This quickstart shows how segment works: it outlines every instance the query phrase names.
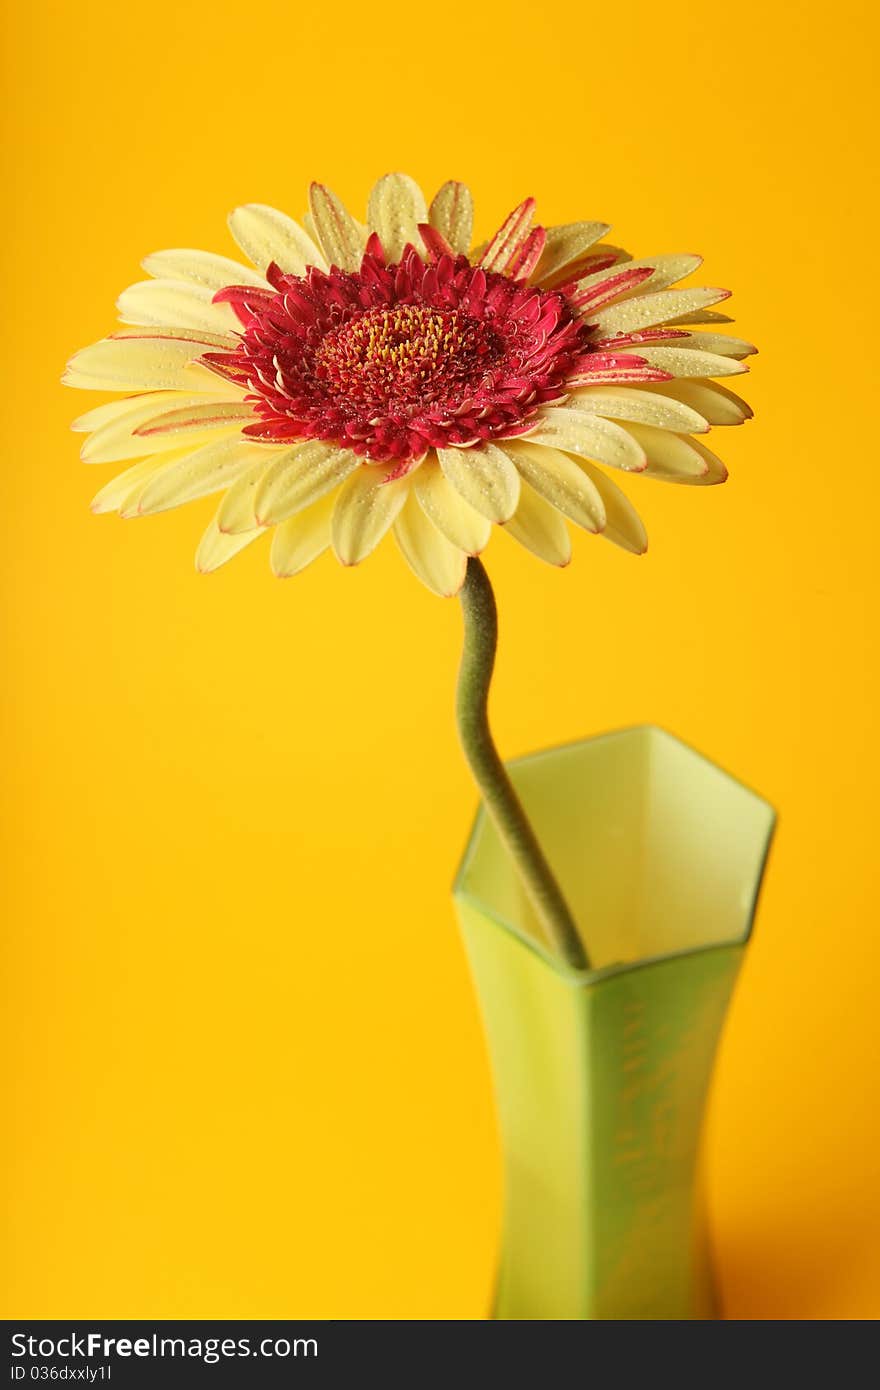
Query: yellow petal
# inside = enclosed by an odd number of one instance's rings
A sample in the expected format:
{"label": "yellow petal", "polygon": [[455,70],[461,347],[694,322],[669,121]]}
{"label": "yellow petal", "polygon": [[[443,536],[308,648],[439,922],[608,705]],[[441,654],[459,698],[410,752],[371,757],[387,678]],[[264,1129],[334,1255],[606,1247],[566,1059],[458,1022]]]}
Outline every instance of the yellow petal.
{"label": "yellow petal", "polygon": [[149,439],[154,436],[188,436],[189,431],[224,428],[234,425],[240,429],[257,418],[251,405],[243,400],[209,401],[200,398],[192,404],[180,404],[136,425],[135,434]]}
{"label": "yellow petal", "polygon": [[696,287],[682,290],[665,289],[633,295],[611,306],[605,307],[592,314],[587,313],[586,318],[601,331],[602,336],[631,332],[664,323],[679,314],[706,307],[729,298],[729,291],[717,288]]}
{"label": "yellow petal", "polygon": [[[192,447],[222,432],[229,434],[240,432],[242,410],[249,419],[252,411],[238,403],[218,402],[206,404],[203,396],[177,397],[170,411],[167,397],[149,396],[138,405],[110,420],[91,434],[84,444],[80,454],[83,461],[90,464],[111,462],[181,449],[184,444]],[[156,434],[138,433],[176,414],[191,422],[190,427]],[[224,411],[236,412],[231,418]]]}
{"label": "yellow petal", "polygon": [[338,486],[362,464],[353,453],[334,444],[311,440],[295,445],[278,456],[268,468],[258,489],[255,505],[256,514],[261,525],[277,524],[307,507]]}
{"label": "yellow petal", "polygon": [[644,425],[629,424],[625,427],[643,449],[648,460],[647,475],[670,481],[693,480],[703,478],[707,471],[707,465],[694,443],[666,430]]}
{"label": "yellow petal", "polygon": [[741,374],[749,369],[736,360],[716,354],[679,346],[659,346],[653,347],[640,345],[634,351],[650,365],[670,373],[673,377],[680,378],[726,376]]}
{"label": "yellow petal", "polygon": [[580,527],[594,533],[600,531],[605,523],[605,513],[600,495],[594,485],[575,461],[558,449],[531,443],[525,440],[506,443],[501,446],[513,461],[521,475],[537,493]]}
{"label": "yellow petal", "polygon": [[459,591],[465,579],[467,556],[442,535],[418,503],[414,491],[412,491],[395,523],[394,534],[403,555],[417,577],[433,592],[442,597],[450,597]]}
{"label": "yellow petal", "polygon": [[680,399],[671,399],[667,396],[648,394],[633,388],[607,386],[587,388],[575,391],[566,399],[565,407],[616,420],[631,421],[673,430],[680,433],[704,432],[709,428],[706,419],[693,408]]}
{"label": "yellow petal", "polygon": [[272,455],[264,452],[264,457],[256,462],[232,484],[222,500],[215,519],[219,529],[226,534],[233,535],[244,534],[259,527],[255,509],[257,491],[264,475],[272,461]]}
{"label": "yellow petal", "polygon": [[468,504],[492,522],[501,523],[507,521],[515,512],[519,497],[520,487],[519,476],[515,467],[505,453],[495,445],[486,443],[475,447],[438,449],[437,453],[441,468],[447,479]]}
{"label": "yellow petal", "polygon": [[568,564],[571,558],[571,541],[564,520],[557,509],[545,501],[527,484],[523,484],[516,514],[506,523],[504,530],[531,552],[549,564],[562,567]]}
{"label": "yellow petal", "polygon": [[332,517],[336,499],[335,494],[329,493],[312,505],[281,523],[273,532],[270,561],[273,572],[279,578],[292,577],[306,567],[330,546]]}
{"label": "yellow petal", "polygon": [[335,194],[321,184],[313,183],[310,190],[310,207],[316,234],[328,264],[344,270],[358,270],[363,256],[365,241],[363,230],[347,211]]}
{"label": "yellow petal", "polygon": [[590,416],[578,410],[553,407],[540,414],[538,427],[527,436],[529,443],[544,444],[627,471],[642,471],[647,465],[645,455],[633,436],[612,421]]}
{"label": "yellow petal", "polygon": [[532,282],[539,284],[554,277],[568,265],[575,262],[585,255],[610,229],[609,225],[598,222],[579,222],[547,228],[545,246],[537,266],[531,278]]}
{"label": "yellow petal", "polygon": [[469,188],[461,182],[449,181],[441,187],[433,200],[428,215],[429,225],[443,236],[455,254],[467,255],[471,243],[473,223],[473,200]]}
{"label": "yellow petal", "polygon": [[399,261],[407,243],[419,249],[422,244],[417,225],[426,222],[428,216],[426,203],[422,191],[413,179],[403,173],[391,173],[380,179],[371,191],[368,206],[368,226],[379,236],[386,258],[391,262]]}
{"label": "yellow petal", "polygon": [[[636,292],[641,291],[647,286],[652,291],[663,289],[679,281],[698,269],[702,262],[702,257],[686,254],[672,254],[626,261],[625,268],[629,270],[636,269],[652,269],[652,275],[644,280]],[[619,264],[587,276],[578,282],[578,290],[592,288],[619,273],[623,267]]]}
{"label": "yellow petal", "polygon": [[750,406],[733,392],[716,383],[700,380],[672,381],[640,388],[640,392],[650,393],[665,399],[670,398],[683,403],[699,413],[711,426],[737,425],[752,417],[753,413]]}
{"label": "yellow petal", "polygon": [[182,326],[150,324],[152,325],[128,326],[122,327],[111,335],[107,341],[161,342],[170,341],[189,343],[193,346],[194,351],[199,352],[207,348],[214,350],[231,350],[238,346],[238,334],[232,329],[225,331],[198,329]]}
{"label": "yellow petal", "polygon": [[152,276],[162,279],[183,280],[209,289],[212,293],[230,285],[255,285],[268,288],[265,278],[252,269],[229,258],[209,252],[189,249],[171,249],[152,253],[142,261],[143,268]]}
{"label": "yellow petal", "polygon": [[728,477],[728,470],[720,458],[709,450],[701,443],[697,441],[690,441],[692,446],[702,457],[706,466],[706,472],[700,477],[683,477],[677,480],[686,484],[715,485],[720,484],[726,481]]}
{"label": "yellow petal", "polygon": [[196,359],[213,345],[180,338],[116,338],[103,340],[84,349],[74,355],[63,378],[64,383],[84,389],[122,391],[150,391],[160,389],[197,391],[204,382],[207,389],[216,388],[218,378],[196,363]]}
{"label": "yellow petal", "polygon": [[209,525],[202,538],[196,553],[196,569],[203,574],[211,573],[226,563],[265,532],[260,528],[232,535],[220,531],[216,518]]}
{"label": "yellow petal", "polygon": [[601,495],[606,515],[606,524],[602,534],[604,538],[632,554],[642,554],[647,550],[648,539],[644,526],[637,512],[621,489],[600,469],[583,459],[579,465],[595,485]]}
{"label": "yellow petal", "polygon": [[440,532],[457,548],[469,555],[476,555],[484,549],[491,536],[492,524],[485,516],[475,510],[449,482],[435,457],[428,457],[414,474],[414,488],[419,504]]}
{"label": "yellow petal", "polygon": [[[690,350],[695,349],[701,351],[717,354],[721,356],[742,359],[757,352],[757,347],[746,341],[729,335],[697,331],[690,333],[686,340],[681,340],[680,347]],[[639,347],[633,350],[639,353]]]}
{"label": "yellow petal", "polygon": [[699,309],[679,315],[667,321],[669,326],[682,326],[706,324],[728,324],[734,321],[728,314],[710,309]]}
{"label": "yellow petal", "polygon": [[[130,508],[136,505],[136,501],[147,484],[160,470],[170,464],[167,456],[155,457],[151,456],[138,462],[106,483],[91,501],[91,510],[97,515],[116,511],[130,515]],[[181,457],[189,451],[181,451]]]}
{"label": "yellow petal", "polygon": [[338,559],[345,565],[356,565],[372,552],[390,528],[405,502],[412,482],[406,477],[387,482],[390,469],[374,465],[364,465],[351,475],[340,490],[333,514],[332,529],[332,544]]}
{"label": "yellow petal", "polygon": [[310,211],[306,210],[300,219],[301,224],[317,246],[319,244],[319,240],[313,217]]}
{"label": "yellow petal", "polygon": [[154,514],[224,489],[234,483],[239,476],[253,465],[265,451],[260,445],[246,442],[236,436],[210,443],[168,464],[163,465],[147,485],[139,497],[136,510],[139,515]]}
{"label": "yellow petal", "polygon": [[167,325],[207,330],[216,332],[235,331],[239,322],[228,303],[213,304],[213,291],[201,285],[166,279],[155,279],[140,282],[127,288],[118,298],[117,307],[121,321],[133,325]]}
{"label": "yellow petal", "polygon": [[240,248],[262,273],[273,261],[285,273],[302,276],[309,265],[326,268],[326,262],[310,236],[291,217],[269,206],[255,203],[238,207],[229,215],[228,223],[231,234]]}
{"label": "yellow petal", "polygon": [[148,457],[156,457],[167,463],[167,456],[184,448],[189,452],[226,439],[241,439],[241,432],[236,425],[225,425],[214,430],[189,430],[180,434],[162,436],[156,439],[140,439],[134,434],[128,442],[123,441],[113,448],[100,448],[100,455],[83,455],[83,463],[116,463],[123,459],[144,459]]}
{"label": "yellow petal", "polygon": [[176,404],[210,399],[202,393],[187,396],[181,392],[165,392],[143,393],[107,402],[86,412],[73,421],[70,428],[76,432],[89,432],[98,430],[109,424],[132,414],[145,407],[151,408],[156,415],[173,408]]}

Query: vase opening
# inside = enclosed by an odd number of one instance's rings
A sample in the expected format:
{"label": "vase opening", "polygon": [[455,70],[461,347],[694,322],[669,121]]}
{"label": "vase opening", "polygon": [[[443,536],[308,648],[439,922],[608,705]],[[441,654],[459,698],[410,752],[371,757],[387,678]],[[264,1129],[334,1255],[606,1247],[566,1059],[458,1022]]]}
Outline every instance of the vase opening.
{"label": "vase opening", "polygon": [[[766,852],[775,820],[774,810],[762,798],[665,731],[645,725],[517,759],[509,770],[582,932],[595,972],[716,945],[743,943],[749,935]],[[505,868],[506,853],[488,817],[481,810],[456,882],[455,895],[470,901],[567,973],[574,973],[556,959],[516,875]]]}

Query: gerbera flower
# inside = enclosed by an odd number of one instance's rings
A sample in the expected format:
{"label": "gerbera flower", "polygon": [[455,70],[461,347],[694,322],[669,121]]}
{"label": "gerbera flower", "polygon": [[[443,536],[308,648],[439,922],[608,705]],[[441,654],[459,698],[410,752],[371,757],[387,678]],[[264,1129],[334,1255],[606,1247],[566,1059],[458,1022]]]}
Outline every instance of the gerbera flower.
{"label": "gerbera flower", "polygon": [[356,221],[328,189],[314,183],[303,226],[270,207],[249,204],[230,214],[230,231],[250,266],[207,252],[171,249],[148,256],[143,266],[153,278],[128,288],[117,302],[124,329],[74,355],[64,380],[75,387],[135,393],[84,414],[73,427],[89,434],[81,454],[87,462],[135,461],[96,495],[92,509],[128,517],[155,513],[209,494],[225,494],[197,552],[198,568],[212,571],[271,528],[271,564],[277,576],[294,575],[330,546],[344,565],[363,560],[390,530],[418,577],[437,594],[452,595],[462,586],[468,557],[483,551],[496,524],[545,561],[562,565],[571,557],[567,520],[636,554],[646,549],[646,533],[632,505],[604,470],[615,469],[685,484],[719,483],[727,476],[723,463],[692,435],[747,419],[749,406],[713,379],[742,373],[751,345],[716,331],[726,289],[674,287],[701,264],[695,255],[664,255],[637,260],[601,241],[610,228],[594,221],[544,228],[534,223],[534,199],[520,203],[489,242],[472,249],[472,198],[464,184],[448,182],[428,207],[418,186],[404,174],[381,178],[370,195],[366,226]]}

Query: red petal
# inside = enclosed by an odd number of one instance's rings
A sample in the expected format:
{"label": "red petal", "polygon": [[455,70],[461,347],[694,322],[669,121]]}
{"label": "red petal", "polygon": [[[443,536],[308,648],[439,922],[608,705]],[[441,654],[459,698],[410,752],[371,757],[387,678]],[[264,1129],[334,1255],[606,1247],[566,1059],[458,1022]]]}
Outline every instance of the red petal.
{"label": "red petal", "polygon": [[419,233],[431,259],[436,261],[442,256],[448,256],[454,259],[454,253],[449,244],[439,231],[427,224],[418,224]]}
{"label": "red petal", "polygon": [[533,272],[539,261],[546,242],[546,230],[542,227],[536,227],[531,232],[509,264],[507,272],[511,279],[518,280],[526,280]]}
{"label": "red petal", "polygon": [[637,286],[654,274],[654,267],[640,267],[622,271],[618,274],[608,278],[591,287],[576,292],[570,297],[573,304],[578,307],[584,317],[588,317],[589,312],[594,312],[607,302],[628,290]]}
{"label": "red petal", "polygon": [[365,257],[369,257],[379,262],[383,265],[387,264],[387,259],[380,238],[376,232],[372,232],[367,241],[365,251]]}
{"label": "red petal", "polygon": [[528,238],[536,204],[534,198],[527,198],[510,214],[489,243],[478,263],[486,269],[508,275],[510,264]]}

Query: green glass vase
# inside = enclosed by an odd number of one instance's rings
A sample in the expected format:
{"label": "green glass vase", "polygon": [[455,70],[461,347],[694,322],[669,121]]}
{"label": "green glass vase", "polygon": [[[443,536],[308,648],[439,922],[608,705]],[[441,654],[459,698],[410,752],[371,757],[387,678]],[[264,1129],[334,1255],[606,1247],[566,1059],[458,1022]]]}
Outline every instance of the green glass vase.
{"label": "green glass vase", "polygon": [[503,1237],[493,1316],[505,1319],[701,1319],[717,1317],[700,1168],[700,1134],[716,1046],[751,926],[775,816],[766,802],[667,733],[644,726],[516,760],[510,773],[582,931],[593,968],[574,972],[551,952],[491,821],[480,811],[455,884],[454,896],[484,1021],[494,1081],[504,1163]]}

